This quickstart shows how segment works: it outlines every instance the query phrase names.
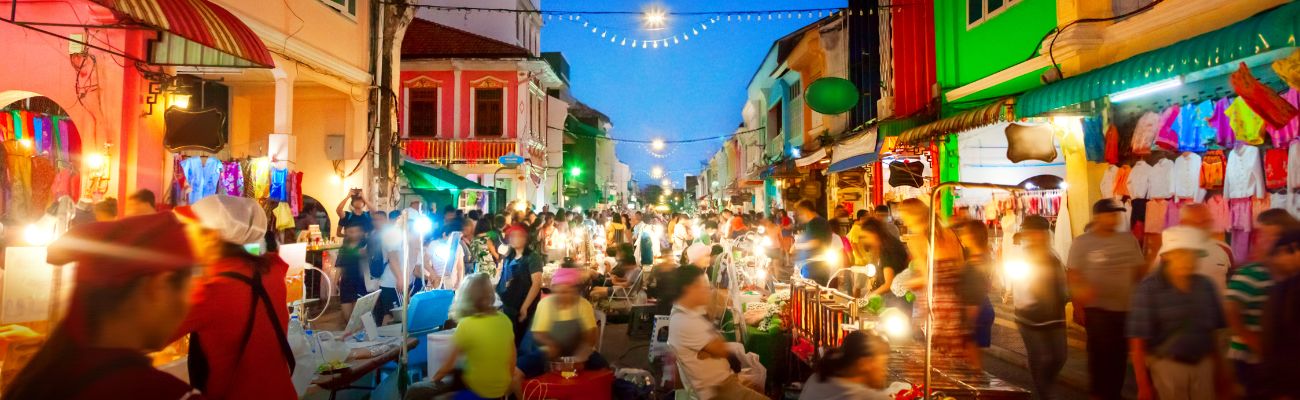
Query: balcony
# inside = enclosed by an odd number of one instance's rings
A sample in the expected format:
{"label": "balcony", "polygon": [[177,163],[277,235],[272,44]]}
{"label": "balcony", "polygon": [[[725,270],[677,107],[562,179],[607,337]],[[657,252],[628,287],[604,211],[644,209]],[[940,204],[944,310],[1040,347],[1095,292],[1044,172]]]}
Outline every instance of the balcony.
{"label": "balcony", "polygon": [[436,164],[496,164],[501,156],[512,153],[518,154],[518,148],[517,141],[513,139],[430,139],[404,139],[403,153],[415,159]]}

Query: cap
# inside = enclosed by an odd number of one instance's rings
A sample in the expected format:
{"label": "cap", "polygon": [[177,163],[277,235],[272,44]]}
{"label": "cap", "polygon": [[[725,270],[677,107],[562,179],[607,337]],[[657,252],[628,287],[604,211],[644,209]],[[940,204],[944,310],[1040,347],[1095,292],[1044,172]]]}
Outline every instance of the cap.
{"label": "cap", "polygon": [[696,261],[711,254],[712,250],[710,247],[701,243],[695,243],[686,248],[687,261],[692,264]]}
{"label": "cap", "polygon": [[74,227],[66,234],[49,245],[47,252],[47,263],[60,265],[74,262],[78,263],[74,279],[78,285],[107,286],[125,283],[136,277],[191,268],[196,262],[183,221],[170,211],[133,217],[112,221],[90,223]]}
{"label": "cap", "polygon": [[1192,250],[1200,252],[1204,252],[1204,245],[1208,239],[1206,233],[1202,230],[1188,226],[1175,226],[1165,229],[1162,233],[1162,238],[1161,247],[1159,251],[1160,255],[1177,250]]}
{"label": "cap", "polygon": [[1028,215],[1022,221],[1019,229],[1020,231],[1035,230],[1051,230],[1051,223],[1044,217],[1037,215]]}
{"label": "cap", "polygon": [[519,224],[513,224],[505,228],[502,235],[507,237],[514,233],[520,233],[526,236],[529,234],[527,229],[523,226]]}
{"label": "cap", "polygon": [[1122,212],[1128,210],[1120,202],[1114,199],[1102,199],[1093,204],[1092,211],[1093,214],[1098,214],[1116,212]]}
{"label": "cap", "polygon": [[235,244],[241,244],[257,243],[264,239],[268,223],[267,216],[255,199],[216,194],[205,197],[190,206],[190,210],[196,218],[199,225],[218,232],[223,241]]}
{"label": "cap", "polygon": [[1271,249],[1272,253],[1276,254],[1283,249],[1294,248],[1300,247],[1300,229],[1288,229],[1280,234],[1275,241]]}
{"label": "cap", "polygon": [[582,280],[582,271],[578,268],[558,268],[552,275],[550,285],[559,285],[570,286],[579,284]]}

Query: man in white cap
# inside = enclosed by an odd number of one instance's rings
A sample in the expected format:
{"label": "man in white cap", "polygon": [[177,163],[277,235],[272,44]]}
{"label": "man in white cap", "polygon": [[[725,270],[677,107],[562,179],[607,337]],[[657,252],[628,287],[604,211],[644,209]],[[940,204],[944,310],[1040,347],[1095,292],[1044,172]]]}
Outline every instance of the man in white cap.
{"label": "man in white cap", "polygon": [[1126,330],[1140,399],[1151,399],[1156,395],[1163,399],[1201,399],[1230,398],[1221,352],[1215,338],[1217,331],[1226,326],[1219,297],[1211,280],[1196,272],[1200,259],[1205,256],[1204,244],[1209,239],[1202,230],[1188,226],[1176,226],[1162,231],[1162,243],[1155,272],[1142,280],[1133,294]]}

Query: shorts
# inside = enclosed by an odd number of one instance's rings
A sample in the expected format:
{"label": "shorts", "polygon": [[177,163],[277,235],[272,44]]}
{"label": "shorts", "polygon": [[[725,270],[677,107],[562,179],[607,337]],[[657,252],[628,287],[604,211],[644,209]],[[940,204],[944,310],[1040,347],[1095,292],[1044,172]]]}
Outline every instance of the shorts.
{"label": "shorts", "polygon": [[359,278],[345,277],[339,282],[340,298],[340,302],[343,304],[353,304],[361,297],[369,293],[366,289],[364,280]]}

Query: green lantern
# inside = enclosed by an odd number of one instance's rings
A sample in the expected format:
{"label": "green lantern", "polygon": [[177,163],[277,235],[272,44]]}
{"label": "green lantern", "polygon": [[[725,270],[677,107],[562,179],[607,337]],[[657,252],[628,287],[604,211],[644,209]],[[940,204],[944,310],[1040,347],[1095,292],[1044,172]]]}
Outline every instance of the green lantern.
{"label": "green lantern", "polygon": [[818,113],[830,115],[844,113],[856,106],[859,100],[859,94],[855,85],[847,79],[835,77],[824,77],[816,80],[809,85],[805,94],[806,104]]}

